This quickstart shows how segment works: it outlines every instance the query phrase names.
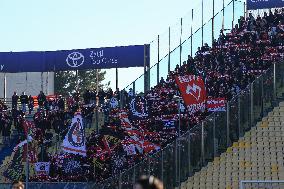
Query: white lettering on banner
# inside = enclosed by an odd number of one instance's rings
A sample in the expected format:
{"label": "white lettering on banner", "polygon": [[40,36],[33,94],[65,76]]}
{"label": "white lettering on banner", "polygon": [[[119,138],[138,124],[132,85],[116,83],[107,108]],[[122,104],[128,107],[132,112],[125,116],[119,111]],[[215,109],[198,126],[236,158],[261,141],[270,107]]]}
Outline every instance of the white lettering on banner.
{"label": "white lettering on banner", "polygon": [[[252,3],[264,2],[268,2],[270,0],[251,0]],[[282,1],[283,1],[284,0],[282,0]]]}
{"label": "white lettering on banner", "polygon": [[92,63],[97,65],[102,64],[117,64],[118,62],[118,60],[114,58],[105,58],[104,55],[104,50],[102,50],[95,52],[96,51],[91,51],[90,57],[92,61]]}
{"label": "white lettering on banner", "polygon": [[4,68],[4,65],[1,65],[1,72]]}
{"label": "white lettering on banner", "polygon": [[203,112],[205,111],[205,104],[203,101],[202,103],[194,104],[186,106],[188,107],[188,110],[190,115],[195,113],[200,110]]}
{"label": "white lettering on banner", "polygon": [[197,76],[198,77],[195,76],[193,75],[189,75],[187,76],[180,76],[178,77],[180,82],[183,83],[187,83],[195,79],[195,77],[197,78],[196,79],[200,78]]}

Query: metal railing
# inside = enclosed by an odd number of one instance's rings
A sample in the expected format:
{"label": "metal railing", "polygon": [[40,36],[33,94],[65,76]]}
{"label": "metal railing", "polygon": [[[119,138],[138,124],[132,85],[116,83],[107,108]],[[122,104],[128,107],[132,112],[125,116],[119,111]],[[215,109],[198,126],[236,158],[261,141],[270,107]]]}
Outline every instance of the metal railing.
{"label": "metal railing", "polygon": [[274,189],[278,188],[279,189],[284,188],[284,180],[246,180],[244,181],[240,181],[240,189],[257,189],[261,188],[270,189]]}
{"label": "metal railing", "polygon": [[[57,183],[39,182],[28,183],[28,189],[92,189],[90,185],[90,184],[82,182],[83,183],[75,182],[77,183],[71,182],[65,182]],[[11,189],[12,185],[13,184],[7,183],[0,183],[0,188],[3,189]]]}
{"label": "metal railing", "polygon": [[277,105],[279,101],[284,100],[284,62],[279,62],[271,67],[258,77],[244,90],[227,103],[226,112],[217,112],[213,113],[200,123],[196,125],[164,148],[156,153],[145,157],[142,162],[127,170],[99,184],[93,184],[93,188],[100,188],[109,189],[113,188],[124,189],[131,189],[136,180],[142,175],[154,175],[161,179],[164,183],[165,188],[173,188],[178,187],[191,176],[196,172],[199,171],[216,157],[222,153],[235,142],[254,126],[257,122]]}
{"label": "metal railing", "polygon": [[157,38],[150,42],[150,68],[135,80],[125,87],[126,92],[131,88],[135,91],[136,94],[148,92],[147,91],[152,87],[156,86],[162,78],[166,79],[168,73],[176,68],[176,65],[180,65],[185,61],[187,61],[189,54],[193,57],[198,48],[202,46],[206,43],[211,47],[214,39],[218,39],[221,30],[223,29],[225,33],[230,31],[238,22],[238,20],[241,16],[245,16],[246,8],[244,0],[201,0],[195,2],[194,8],[183,17],[175,24],[171,26],[163,33],[157,36]]}

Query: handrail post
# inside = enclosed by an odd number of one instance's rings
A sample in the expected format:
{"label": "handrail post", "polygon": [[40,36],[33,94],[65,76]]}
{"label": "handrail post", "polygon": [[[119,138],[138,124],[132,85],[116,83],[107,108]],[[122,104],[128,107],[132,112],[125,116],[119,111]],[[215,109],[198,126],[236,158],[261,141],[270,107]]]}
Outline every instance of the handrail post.
{"label": "handrail post", "polygon": [[230,107],[229,102],[227,102],[226,113],[226,119],[227,129],[226,129],[227,131],[226,136],[227,134],[226,140],[227,138],[227,147],[231,146],[230,145]]}
{"label": "handrail post", "polygon": [[275,102],[276,98],[276,63],[274,63],[273,66],[273,99]]}
{"label": "handrail post", "polygon": [[250,127],[253,127],[254,121],[254,102],[253,97],[254,93],[253,86],[254,82],[253,81],[250,85],[250,113],[251,111],[250,117],[251,121],[250,123]]}

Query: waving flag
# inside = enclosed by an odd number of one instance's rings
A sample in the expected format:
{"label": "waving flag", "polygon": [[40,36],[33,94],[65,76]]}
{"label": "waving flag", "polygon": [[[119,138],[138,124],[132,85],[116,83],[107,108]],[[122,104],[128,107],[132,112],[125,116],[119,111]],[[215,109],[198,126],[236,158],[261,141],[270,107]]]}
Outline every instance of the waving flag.
{"label": "waving flag", "polygon": [[198,111],[203,111],[205,110],[206,92],[204,83],[202,77],[198,76],[190,75],[186,75],[182,76],[176,76],[175,79],[180,91],[182,97],[186,105],[190,115],[191,115]]}
{"label": "waving flag", "polygon": [[12,160],[9,164],[7,169],[3,172],[4,177],[9,180],[13,181],[15,180],[19,180],[23,179],[23,177],[25,173],[24,166],[22,162],[23,158],[23,147],[19,148],[14,152],[12,154]]}
{"label": "waving flag", "polygon": [[[121,121],[121,126],[123,130],[124,128],[125,133],[127,133],[130,138],[131,139],[127,139],[127,142],[129,142],[129,144],[133,144],[135,147],[139,152],[140,153],[148,153],[154,150],[159,150],[160,148],[159,146],[153,143],[146,141],[145,142],[144,135],[134,127],[132,125],[130,121],[126,112],[122,110],[119,114],[119,117]],[[128,148],[128,146],[124,147],[125,151],[130,150],[129,148],[131,148],[131,152],[129,151],[131,153],[133,153],[133,149],[132,146]]]}
{"label": "waving flag", "polygon": [[81,113],[76,113],[74,117],[73,119],[72,117],[72,122],[69,128],[67,135],[66,135],[62,146],[64,151],[69,153],[83,155],[81,156],[86,156],[85,134],[85,129],[83,126]]}

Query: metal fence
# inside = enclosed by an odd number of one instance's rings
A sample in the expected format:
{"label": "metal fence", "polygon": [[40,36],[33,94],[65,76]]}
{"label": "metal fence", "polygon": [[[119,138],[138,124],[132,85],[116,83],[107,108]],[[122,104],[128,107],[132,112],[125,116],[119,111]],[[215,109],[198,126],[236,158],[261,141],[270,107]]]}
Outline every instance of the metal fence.
{"label": "metal fence", "polygon": [[180,186],[181,183],[185,181],[196,172],[199,171],[217,156],[224,152],[229,147],[253,127],[255,126],[257,122],[277,105],[279,101],[284,100],[284,63],[280,62],[275,64],[259,77],[244,90],[227,103],[226,112],[216,112],[212,114],[199,124],[195,126],[176,140],[160,151],[145,158],[142,162],[112,178],[106,180],[100,184],[94,184],[92,188],[103,188],[107,189],[116,188],[131,189],[136,180],[142,175],[154,175],[161,179],[164,183],[165,188],[172,188]]}
{"label": "metal fence", "polygon": [[128,85],[125,89],[127,91],[131,88],[137,93],[135,94],[143,93],[147,91],[158,84],[162,77],[166,79],[169,72],[174,70],[177,64],[180,65],[187,60],[188,56],[189,55],[193,56],[197,49],[206,43],[211,47],[214,39],[218,39],[221,29],[224,29],[225,33],[230,31],[238,22],[238,20],[241,16],[245,16],[246,8],[244,0],[201,0],[199,1],[195,1],[196,4],[192,10],[177,23],[171,26],[164,32],[156,37],[150,44],[150,68],[146,68],[145,73]]}
{"label": "metal fence", "polygon": [[[33,183],[29,183],[28,185],[28,189],[92,189],[90,184],[86,183],[74,183],[70,182],[54,183],[50,183],[46,182],[42,183],[38,182],[39,183],[35,182]],[[0,188],[3,189],[11,189],[12,185],[13,184],[4,183],[0,183]]]}
{"label": "metal fence", "polygon": [[[145,157],[143,161],[131,168],[100,183],[75,183],[29,183],[29,188],[78,188],[99,188],[111,189],[115,188],[122,189],[132,188],[136,180],[143,174],[150,175],[154,175],[161,179],[164,183],[165,188],[172,188],[177,187],[200,169],[222,153],[234,142],[244,135],[245,132],[250,130],[253,126],[277,104],[277,100],[283,99],[284,85],[284,63],[279,63],[274,65],[252,83],[242,92],[227,103],[226,112],[217,112],[212,114],[199,124],[194,126],[190,130],[158,152],[149,156]],[[237,23],[237,19],[245,14],[245,6],[244,2],[232,0],[226,1],[203,0],[201,5],[192,10],[190,14],[181,19],[180,23],[171,28],[164,34],[158,36],[157,40],[151,41],[151,60],[152,67],[143,75],[129,85],[126,89],[132,88],[139,93],[143,93],[151,87],[157,85],[162,77],[165,79],[169,71],[174,70],[175,66],[187,60],[187,55],[193,55],[197,48],[206,42],[211,46],[213,39],[218,38],[220,29],[230,29]],[[207,14],[213,16],[206,18],[203,13],[204,8],[203,4],[206,4],[206,11],[212,11]],[[0,184],[0,188],[10,187],[10,184]],[[200,25],[195,20],[201,17],[203,18]],[[157,63],[152,64],[156,60]]]}
{"label": "metal fence", "polygon": [[282,180],[268,180],[262,181],[264,180],[252,180],[248,181],[240,181],[240,189],[280,189],[284,188],[284,181]]}

